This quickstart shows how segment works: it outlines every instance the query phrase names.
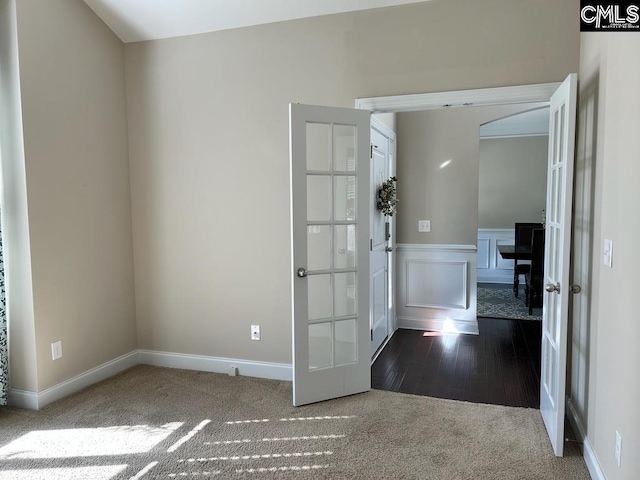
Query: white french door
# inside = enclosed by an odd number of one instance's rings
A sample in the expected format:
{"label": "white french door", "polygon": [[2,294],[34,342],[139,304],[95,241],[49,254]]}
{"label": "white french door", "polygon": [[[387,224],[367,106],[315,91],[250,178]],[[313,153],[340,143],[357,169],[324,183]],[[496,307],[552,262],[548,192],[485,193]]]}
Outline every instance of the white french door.
{"label": "white french door", "polygon": [[571,290],[570,279],[570,261],[572,202],[575,126],[577,90],[577,75],[571,73],[551,97],[550,104],[550,120],[546,211],[544,294],[543,311],[540,404],[541,413],[556,456],[563,456],[564,434],[565,392],[569,295]]}
{"label": "white french door", "polygon": [[365,110],[290,104],[291,206],[292,212],[293,281],[293,404],[297,406],[370,390],[369,269],[369,172],[370,112]]}

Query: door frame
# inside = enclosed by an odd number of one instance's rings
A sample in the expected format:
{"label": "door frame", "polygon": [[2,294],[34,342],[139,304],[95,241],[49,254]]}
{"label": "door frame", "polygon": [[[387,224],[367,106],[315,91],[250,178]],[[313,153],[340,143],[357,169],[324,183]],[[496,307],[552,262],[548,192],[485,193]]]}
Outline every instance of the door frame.
{"label": "door frame", "polygon": [[[492,106],[513,104],[540,103],[550,104],[551,97],[563,82],[551,82],[553,83],[536,84],[455,91],[389,96],[360,98],[355,100],[355,108],[366,109],[374,113],[395,113],[428,110],[433,110],[445,108],[459,108],[467,106]],[[561,368],[567,369],[566,358]],[[570,251],[565,251],[564,255],[570,255]],[[575,170],[572,175],[575,177]]]}
{"label": "door frame", "polygon": [[518,103],[549,103],[551,96],[563,82],[551,82],[553,83],[536,84],[479,89],[416,94],[360,98],[355,100],[355,108],[370,110],[372,114],[381,113],[395,113],[438,109],[445,108],[456,108],[468,106],[487,106],[504,105]]}
{"label": "door frame", "polygon": [[[538,108],[542,104],[549,104],[551,97],[562,82],[546,83],[465,90],[388,96],[356,98],[355,103],[355,108],[369,110],[372,114],[381,113],[395,113],[441,109],[446,108],[463,108],[469,106],[492,106],[516,104],[537,104]],[[461,332],[469,331],[468,322],[458,322],[453,326]],[[477,323],[474,327],[477,334]]]}

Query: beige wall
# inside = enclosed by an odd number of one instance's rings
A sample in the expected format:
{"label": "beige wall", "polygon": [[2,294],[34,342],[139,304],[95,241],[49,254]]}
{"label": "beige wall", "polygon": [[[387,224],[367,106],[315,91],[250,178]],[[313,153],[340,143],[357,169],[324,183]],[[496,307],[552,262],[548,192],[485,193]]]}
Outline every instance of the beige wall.
{"label": "beige wall", "polygon": [[[476,245],[478,224],[478,198],[480,142],[479,126],[493,120],[531,109],[533,104],[431,110],[429,111],[401,113],[397,115],[398,159],[398,195],[399,199],[397,233],[399,243],[410,243]],[[418,232],[418,220],[431,220],[431,233]]]}
{"label": "beige wall", "polygon": [[2,171],[2,195],[1,204],[3,252],[5,276],[7,316],[9,324],[10,383],[13,388],[36,392],[38,383],[36,372],[35,327],[34,318],[30,244],[29,235],[22,121],[22,115],[20,101],[20,81],[18,67],[17,30],[14,0],[0,0],[0,148]]}
{"label": "beige wall", "polygon": [[478,228],[513,228],[515,222],[540,222],[546,199],[546,185],[548,136],[541,136],[487,139],[480,139],[479,165]]}
{"label": "beige wall", "polygon": [[[136,343],[129,172],[128,165],[124,55],[122,43],[81,0],[67,0],[60,2],[44,2],[37,0],[18,0],[17,5],[18,40],[30,235],[37,366],[37,387],[40,391],[135,349]],[[51,358],[51,341],[63,341],[63,358],[54,362]]]}
{"label": "beige wall", "polygon": [[[632,480],[640,477],[640,411],[637,406],[640,395],[640,376],[634,370],[640,363],[638,308],[637,303],[639,253],[636,240],[640,235],[640,218],[633,210],[640,202],[638,148],[637,133],[640,129],[640,92],[637,87],[640,83],[640,36],[636,33],[582,33],[580,76],[580,105],[577,171],[586,170],[586,175],[594,174],[594,202],[577,197],[576,210],[592,209],[589,219],[591,226],[582,232],[585,237],[584,248],[593,247],[591,269],[583,287],[589,300],[587,313],[574,319],[572,347],[585,353],[574,356],[571,392],[584,430],[606,478],[610,480]],[[613,268],[603,267],[601,254],[605,237],[614,241]],[[619,468],[614,460],[615,430],[622,435],[622,464]]]}
{"label": "beige wall", "polygon": [[[289,225],[288,102],[297,102],[351,107],[359,97],[558,81],[579,67],[578,2],[542,0],[529,2],[436,0],[427,3],[307,19],[125,46],[132,190],[138,336],[140,348],[286,363],[291,362],[291,275]],[[466,228],[460,242],[475,244],[476,219]],[[249,325],[256,323],[262,325],[262,341],[250,342]]]}

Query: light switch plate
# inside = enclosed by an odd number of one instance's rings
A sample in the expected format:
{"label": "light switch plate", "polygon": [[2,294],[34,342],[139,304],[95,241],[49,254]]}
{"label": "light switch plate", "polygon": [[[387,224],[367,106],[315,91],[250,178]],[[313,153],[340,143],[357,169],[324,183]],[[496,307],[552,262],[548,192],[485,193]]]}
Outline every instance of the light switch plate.
{"label": "light switch plate", "polygon": [[427,233],[431,231],[430,224],[430,220],[419,220],[419,222],[418,231],[422,233]]}
{"label": "light switch plate", "polygon": [[609,266],[607,267],[612,268],[613,245],[613,244],[612,240],[608,239],[604,239],[603,250],[603,259],[604,265]]}

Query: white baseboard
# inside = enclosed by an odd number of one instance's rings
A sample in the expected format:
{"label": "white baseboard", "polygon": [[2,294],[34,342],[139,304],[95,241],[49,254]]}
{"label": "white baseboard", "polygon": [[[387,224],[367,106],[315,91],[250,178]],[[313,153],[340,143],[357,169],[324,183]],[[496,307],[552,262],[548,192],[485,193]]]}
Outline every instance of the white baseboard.
{"label": "white baseboard", "polygon": [[601,468],[598,460],[591,446],[584,429],[570,398],[567,397],[566,402],[566,410],[567,416],[577,438],[583,445],[583,456],[588,470],[593,480],[607,480]]}
{"label": "white baseboard", "polygon": [[[495,273],[491,274],[478,269],[477,278],[477,283],[508,284],[513,285],[513,273],[506,272],[506,274],[502,273]],[[524,284],[524,281],[520,282]]]}
{"label": "white baseboard", "polygon": [[34,392],[15,389],[10,389],[9,396],[9,404],[18,407],[38,410],[60,399],[98,382],[106,379],[122,371],[132,367],[138,364],[138,352],[135,350],[87,371],[72,378],[39,392]]}
{"label": "white baseboard", "polygon": [[138,363],[158,366],[227,374],[232,367],[237,367],[239,375],[277,380],[292,381],[293,375],[292,364],[285,364],[253,361],[237,359],[186,354],[145,350],[139,350]]}
{"label": "white baseboard", "polygon": [[33,410],[38,410],[38,393],[36,392],[10,388],[8,394],[8,406],[28,409]]}
{"label": "white baseboard", "polygon": [[135,350],[40,392],[36,392],[10,388],[8,402],[10,406],[35,410],[41,409],[45,406],[134,366],[144,364],[172,368],[178,368],[227,374],[231,367],[237,367],[239,375],[286,381],[292,381],[292,365],[225,358],[144,350]]}
{"label": "white baseboard", "polygon": [[426,330],[446,332],[451,332],[477,335],[479,333],[477,321],[460,320],[450,319],[420,318],[398,317],[398,328],[421,330]]}

